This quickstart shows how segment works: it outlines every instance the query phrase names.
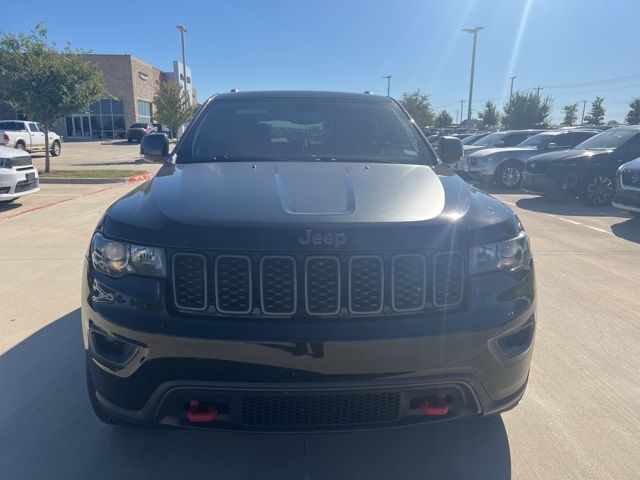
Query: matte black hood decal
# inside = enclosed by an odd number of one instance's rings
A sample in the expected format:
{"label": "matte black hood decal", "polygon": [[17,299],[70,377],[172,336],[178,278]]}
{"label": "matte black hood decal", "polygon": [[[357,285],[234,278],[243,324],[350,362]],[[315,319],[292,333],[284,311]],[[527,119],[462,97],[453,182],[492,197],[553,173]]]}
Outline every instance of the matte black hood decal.
{"label": "matte black hood decal", "polygon": [[317,250],[323,247],[313,243],[301,244],[297,241],[309,229],[318,234],[342,233],[347,240],[339,245],[339,249],[421,248],[461,240],[463,236],[473,243],[502,239],[517,234],[514,214],[503,204],[466,184],[446,166],[432,167],[419,165],[340,163],[281,163],[216,163],[177,165],[165,165],[154,179],[140,186],[114,204],[108,211],[102,228],[105,235],[136,243],[180,248],[213,249]]}

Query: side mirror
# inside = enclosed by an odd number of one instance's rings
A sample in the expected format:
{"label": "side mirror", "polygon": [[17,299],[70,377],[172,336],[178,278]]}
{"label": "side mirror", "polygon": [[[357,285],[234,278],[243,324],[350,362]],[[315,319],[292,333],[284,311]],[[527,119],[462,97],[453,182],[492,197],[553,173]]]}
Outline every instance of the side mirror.
{"label": "side mirror", "polygon": [[140,145],[140,152],[144,157],[145,159],[156,162],[165,162],[169,154],[169,141],[166,134],[162,133],[151,133],[143,136]]}
{"label": "side mirror", "polygon": [[558,146],[555,142],[551,142],[547,144],[546,147],[547,150],[553,150],[558,148]]}
{"label": "side mirror", "polygon": [[505,143],[504,141],[500,140],[501,141],[497,141],[494,146],[496,148],[504,147]]}
{"label": "side mirror", "polygon": [[460,161],[463,157],[463,144],[459,138],[448,136],[443,136],[439,138],[437,143],[438,147],[437,149],[439,157],[444,164],[452,164]]}

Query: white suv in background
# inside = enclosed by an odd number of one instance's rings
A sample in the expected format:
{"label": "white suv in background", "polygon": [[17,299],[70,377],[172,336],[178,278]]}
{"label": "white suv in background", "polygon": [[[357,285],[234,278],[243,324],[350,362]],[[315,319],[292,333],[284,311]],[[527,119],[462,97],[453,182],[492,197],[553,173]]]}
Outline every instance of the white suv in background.
{"label": "white suv in background", "polygon": [[0,146],[0,204],[10,202],[22,196],[34,193],[39,191],[39,181],[37,169],[33,166],[30,154],[22,150]]}
{"label": "white suv in background", "polygon": [[[28,152],[45,151],[45,140],[44,127],[36,122],[16,120],[0,120],[0,145],[28,151]],[[59,156],[61,153],[61,146],[62,140],[60,136],[54,132],[49,131],[49,149],[52,156]]]}

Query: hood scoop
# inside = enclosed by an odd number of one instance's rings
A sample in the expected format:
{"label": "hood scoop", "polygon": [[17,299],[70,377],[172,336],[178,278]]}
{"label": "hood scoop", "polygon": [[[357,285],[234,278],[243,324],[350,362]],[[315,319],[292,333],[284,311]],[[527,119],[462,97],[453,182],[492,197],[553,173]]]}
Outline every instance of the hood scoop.
{"label": "hood scoop", "polygon": [[[288,165],[286,170],[274,165],[274,176],[277,193],[283,210],[287,213],[293,215],[348,215],[353,214],[356,208],[356,197],[354,189],[353,179],[348,166],[338,169],[329,169],[321,163],[313,166],[307,165]],[[307,181],[310,177],[313,181]]]}

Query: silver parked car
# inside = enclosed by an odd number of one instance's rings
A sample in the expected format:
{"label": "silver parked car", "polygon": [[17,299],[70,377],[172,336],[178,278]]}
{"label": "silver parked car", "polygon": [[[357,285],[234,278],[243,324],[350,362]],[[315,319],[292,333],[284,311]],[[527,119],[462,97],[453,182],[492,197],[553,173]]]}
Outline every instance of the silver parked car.
{"label": "silver parked car", "polygon": [[572,130],[561,129],[536,134],[530,137],[515,147],[507,148],[490,148],[481,150],[471,154],[467,158],[467,166],[463,168],[465,177],[487,184],[495,183],[499,187],[511,189],[519,187],[523,177],[522,173],[527,159],[544,152],[570,149],[600,132],[600,130],[592,129],[576,129]]}

